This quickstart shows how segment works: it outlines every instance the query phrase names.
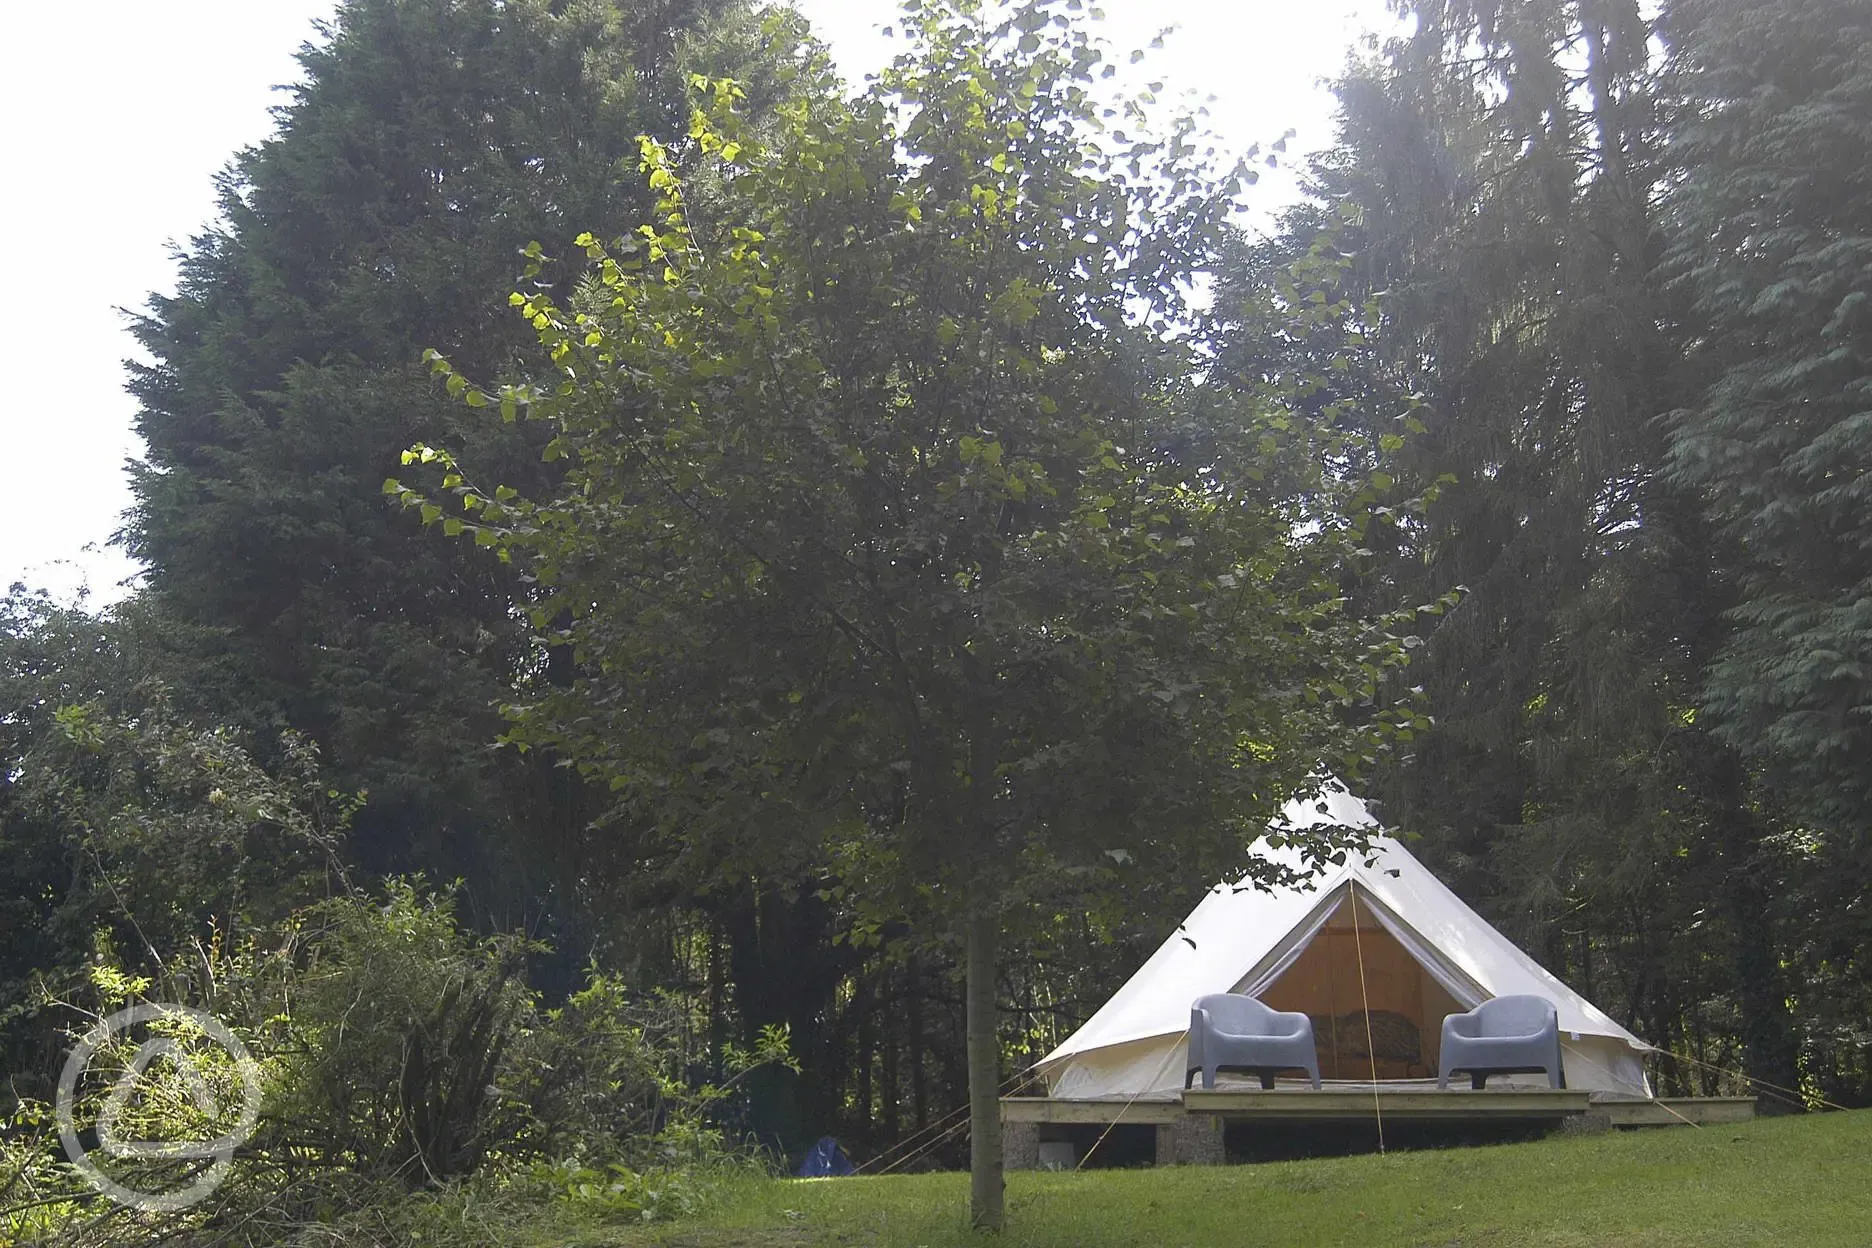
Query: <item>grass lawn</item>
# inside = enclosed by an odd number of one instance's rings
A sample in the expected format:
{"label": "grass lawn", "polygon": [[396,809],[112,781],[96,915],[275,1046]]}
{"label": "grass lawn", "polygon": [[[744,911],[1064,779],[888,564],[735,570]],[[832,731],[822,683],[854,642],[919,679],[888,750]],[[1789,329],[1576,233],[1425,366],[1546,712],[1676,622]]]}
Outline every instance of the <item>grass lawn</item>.
{"label": "grass lawn", "polygon": [[[1012,1174],[1008,1184],[1008,1244],[1086,1248],[1106,1246],[1265,1245],[1287,1248],[1332,1245],[1480,1248],[1619,1245],[1712,1248],[1736,1245],[1872,1245],[1872,1111],[1692,1129],[1686,1127],[1551,1138],[1532,1143],[1240,1166]],[[807,1181],[768,1180],[729,1191],[710,1216],[664,1226],[563,1228],[534,1242],[605,1248],[654,1245],[663,1248],[788,1248],[819,1244],[872,1248],[958,1245],[988,1242],[967,1232],[965,1174]]]}

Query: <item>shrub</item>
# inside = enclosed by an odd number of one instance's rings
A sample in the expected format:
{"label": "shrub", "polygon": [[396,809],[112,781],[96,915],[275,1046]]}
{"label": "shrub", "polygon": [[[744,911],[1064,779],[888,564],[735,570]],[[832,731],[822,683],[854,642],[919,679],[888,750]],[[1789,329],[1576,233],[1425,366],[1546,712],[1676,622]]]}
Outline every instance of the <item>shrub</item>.
{"label": "shrub", "polygon": [[[244,1242],[288,1242],[301,1226],[342,1224],[366,1242],[409,1242],[414,1224],[453,1212],[557,1203],[587,1218],[655,1219],[692,1210],[715,1177],[762,1164],[757,1156],[733,1149],[712,1124],[712,1112],[749,1069],[787,1057],[784,1033],[770,1032],[753,1052],[728,1054],[731,1076],[722,1086],[689,1084],[683,1072],[696,1068],[694,1003],[672,994],[640,994],[594,968],[585,988],[557,1009],[546,1009],[522,981],[523,960],[539,946],[514,936],[477,937],[457,925],[450,897],[394,881],[379,897],[349,896],[311,905],[268,934],[225,945],[215,940],[171,959],[160,985],[122,970],[101,942],[85,1009],[74,1014],[73,1038],[126,1001],[156,999],[199,1006],[225,1022],[256,1058],[265,1084],[260,1126],[208,1201],[173,1214],[115,1213],[85,1235],[100,1243],[243,1228]],[[93,1193],[63,1162],[43,1103],[20,1105],[0,1165],[0,1243],[60,1231],[68,1238],[102,1211]],[[238,1074],[228,1057],[164,1023],[190,1057],[205,1058],[207,1100],[180,1064],[151,1062],[118,1126],[121,1139],[202,1140],[226,1130]],[[80,1090],[77,1120],[96,1124],[110,1086],[133,1064],[135,1037],[124,1036],[99,1051]],[[103,1163],[112,1176],[148,1192],[183,1187],[202,1162],[147,1160]]]}

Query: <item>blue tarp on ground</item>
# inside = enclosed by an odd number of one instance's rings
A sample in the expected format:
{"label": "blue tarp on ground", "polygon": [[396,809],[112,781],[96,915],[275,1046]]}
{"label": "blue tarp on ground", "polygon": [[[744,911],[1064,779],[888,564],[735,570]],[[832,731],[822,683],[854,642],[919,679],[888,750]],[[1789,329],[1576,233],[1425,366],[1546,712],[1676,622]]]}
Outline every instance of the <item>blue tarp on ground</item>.
{"label": "blue tarp on ground", "polygon": [[797,1176],[810,1178],[843,1176],[855,1173],[855,1167],[834,1138],[827,1136],[819,1139],[806,1155],[797,1172]]}

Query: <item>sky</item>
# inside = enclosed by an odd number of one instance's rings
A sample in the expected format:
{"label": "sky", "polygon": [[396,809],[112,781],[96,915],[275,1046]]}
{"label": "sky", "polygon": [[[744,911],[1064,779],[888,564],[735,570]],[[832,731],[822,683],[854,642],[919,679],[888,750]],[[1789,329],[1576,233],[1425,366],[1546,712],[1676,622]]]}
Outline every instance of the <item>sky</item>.
{"label": "sky", "polygon": [[[0,406],[0,590],[17,581],[97,608],[129,593],[138,568],[109,543],[130,500],[125,464],[140,453],[122,361],[138,353],[123,309],[140,310],[152,292],[174,292],[174,249],[210,224],[215,208],[214,177],[238,151],[270,134],[280,86],[298,79],[294,54],[333,12],[334,0],[90,0],[80,29],[61,6],[10,5],[0,49],[0,166],[12,174],[0,203],[13,295],[0,301],[0,375],[14,397]],[[1297,156],[1331,141],[1332,100],[1322,86],[1363,33],[1394,29],[1381,0],[1103,0],[1103,36],[1121,52],[1146,45],[1164,28],[1175,28],[1141,68],[1172,97],[1212,97],[1209,122],[1227,150],[1241,151],[1296,130],[1288,150]],[[797,0],[796,5],[829,43],[842,73],[854,83],[887,63],[904,43],[879,31],[896,16],[892,0]],[[1262,177],[1253,207],[1259,219],[1294,195],[1285,172]]]}

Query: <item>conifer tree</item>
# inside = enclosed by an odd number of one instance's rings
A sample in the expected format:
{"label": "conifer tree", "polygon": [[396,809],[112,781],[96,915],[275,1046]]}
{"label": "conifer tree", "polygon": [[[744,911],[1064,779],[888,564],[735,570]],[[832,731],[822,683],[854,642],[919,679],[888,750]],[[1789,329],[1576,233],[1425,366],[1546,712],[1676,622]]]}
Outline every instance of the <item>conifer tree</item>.
{"label": "conifer tree", "polygon": [[153,363],[133,370],[147,457],[135,472],[136,505],[125,535],[163,609],[186,624],[215,630],[227,652],[215,661],[248,685],[250,722],[308,733],[345,789],[368,791],[352,844],[366,868],[463,876],[481,916],[513,924],[544,911],[563,919],[577,909],[580,800],[567,772],[494,753],[501,704],[527,683],[556,678],[563,659],[534,650],[516,620],[531,591],[522,579],[432,535],[413,534],[384,504],[376,487],[412,438],[462,434],[518,481],[539,478],[538,443],[462,421],[425,381],[421,350],[438,345],[491,376],[508,373],[523,329],[497,312],[530,240],[636,218],[645,206],[634,164],[640,133],[678,134],[687,118],[683,76],[693,68],[734,71],[761,101],[774,89],[773,36],[738,0],[637,4],[611,0],[348,0],[300,57],[305,70],[271,138],[239,156],[221,178],[221,217],[182,252],[178,295],[154,299],[135,328]]}
{"label": "conifer tree", "polygon": [[[1661,1045],[1732,1027],[1753,1035],[1748,1065],[1776,1083],[1790,1082],[1794,1051],[1780,964],[1787,938],[1776,827],[1742,758],[1693,715],[1699,673],[1722,639],[1727,543],[1704,525],[1695,499],[1663,475],[1662,413],[1692,384],[1670,332],[1672,294],[1653,275],[1661,244],[1655,207],[1675,118],[1663,107],[1646,15],[1630,0],[1430,0],[1410,5],[1417,30],[1342,80],[1343,142],[1317,169],[1317,198],[1271,246],[1287,261],[1267,271],[1294,287],[1286,298],[1347,307],[1341,340],[1356,342],[1358,367],[1331,380],[1337,392],[1389,394],[1392,413],[1420,394],[1422,435],[1408,439],[1402,461],[1417,485],[1450,478],[1402,548],[1376,551],[1354,587],[1380,601],[1467,586],[1464,605],[1434,632],[1411,678],[1423,681],[1439,727],[1387,781],[1392,815],[1431,833],[1431,849],[1461,887],[1562,973],[1585,985],[1607,976],[1619,988],[1599,995]],[[1266,353],[1247,324],[1241,367]]]}
{"label": "conifer tree", "polygon": [[1712,517],[1741,554],[1735,626],[1708,673],[1703,699],[1721,737],[1768,764],[1811,814],[1861,827],[1872,810],[1872,11],[1855,0],[1798,0],[1769,7],[1732,0],[1677,0],[1668,11],[1673,91],[1686,117],[1670,153],[1679,175],[1667,200],[1671,243],[1666,272],[1691,301],[1684,325],[1706,384],[1672,415],[1668,464],[1675,477],[1700,492]]}
{"label": "conifer tree", "polygon": [[[1699,383],[1670,415],[1667,472],[1696,494],[1726,548],[1727,628],[1701,674],[1702,722],[1760,771],[1768,793],[1801,818],[1794,856],[1757,853],[1743,888],[1776,898],[1798,936],[1779,956],[1797,962],[1809,1074],[1836,1096],[1863,1096],[1868,1077],[1862,1032],[1871,928],[1860,903],[1872,869],[1860,832],[1872,814],[1872,10],[1854,0],[1800,0],[1769,6],[1725,0],[1675,0],[1663,16],[1670,52],[1668,92],[1681,119],[1668,154],[1673,173],[1664,207],[1669,246],[1661,274],[1681,297],[1680,331]],[[1785,1011],[1750,1007],[1779,990],[1779,968],[1765,952],[1736,971],[1742,1038],[1750,1067],[1791,1083],[1794,1067]]]}

